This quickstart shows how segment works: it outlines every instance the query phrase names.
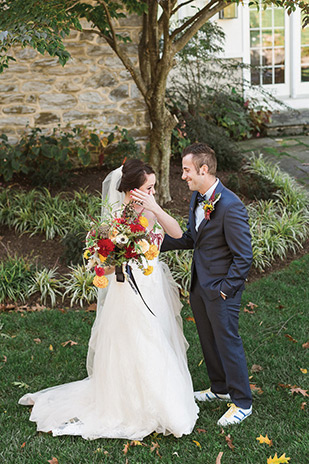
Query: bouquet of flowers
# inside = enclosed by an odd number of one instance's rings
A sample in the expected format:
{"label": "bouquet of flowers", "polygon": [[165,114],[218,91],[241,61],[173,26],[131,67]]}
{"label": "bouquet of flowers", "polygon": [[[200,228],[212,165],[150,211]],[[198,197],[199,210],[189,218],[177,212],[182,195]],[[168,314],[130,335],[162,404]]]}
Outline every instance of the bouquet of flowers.
{"label": "bouquet of flowers", "polygon": [[91,229],[88,233],[86,239],[86,249],[83,257],[88,260],[86,268],[90,270],[94,268],[96,274],[93,281],[94,285],[99,288],[105,288],[108,284],[108,279],[104,276],[106,267],[115,267],[116,276],[122,273],[123,264],[136,263],[145,275],[150,275],[154,268],[148,264],[148,261],[153,259],[158,256],[159,252],[157,246],[153,243],[151,234],[147,231],[148,221],[145,217],[137,213],[131,203],[125,205],[113,215],[110,211],[104,218],[99,220],[93,220]]}

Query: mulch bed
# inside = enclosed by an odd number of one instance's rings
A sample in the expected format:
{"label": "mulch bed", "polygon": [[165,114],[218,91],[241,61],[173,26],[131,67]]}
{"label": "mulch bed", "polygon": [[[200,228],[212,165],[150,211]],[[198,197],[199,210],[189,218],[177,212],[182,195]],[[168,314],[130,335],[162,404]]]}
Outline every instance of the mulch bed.
{"label": "mulch bed", "polygon": [[[50,268],[57,266],[60,274],[64,274],[69,271],[68,266],[61,261],[61,257],[63,253],[63,246],[59,237],[52,240],[46,240],[44,235],[33,235],[27,234],[19,235],[13,230],[0,225],[0,260],[5,258],[8,252],[10,255],[27,256],[36,262],[44,265]],[[101,192],[102,181],[106,176],[108,172],[103,168],[89,168],[74,171],[67,185],[62,188],[54,188],[50,189],[52,194],[59,193],[60,191],[71,192],[75,190],[84,189],[93,194]],[[172,199],[165,207],[187,218],[191,194],[185,182],[181,180],[181,164],[174,161],[171,165],[170,182],[170,188]],[[295,254],[291,252],[283,261],[279,260],[273,263],[271,267],[262,272],[252,268],[249,275],[248,281],[251,282],[271,273],[271,272],[282,269],[295,259],[309,253],[309,239],[300,250]],[[32,187],[25,177],[16,177],[11,183],[0,183],[0,186],[30,190]],[[225,172],[218,172],[218,176],[223,183],[231,173]],[[240,194],[241,199],[246,203],[250,202],[245,196]],[[242,176],[241,171],[236,175]]]}

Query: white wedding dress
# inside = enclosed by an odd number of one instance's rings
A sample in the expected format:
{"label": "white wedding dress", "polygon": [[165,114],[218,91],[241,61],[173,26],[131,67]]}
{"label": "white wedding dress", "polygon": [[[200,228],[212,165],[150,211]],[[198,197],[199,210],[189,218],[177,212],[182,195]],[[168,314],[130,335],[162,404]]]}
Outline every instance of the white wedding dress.
{"label": "white wedding dress", "polygon": [[133,266],[133,272],[136,282],[145,301],[155,316],[149,311],[139,295],[134,292],[127,280],[123,283],[116,282],[114,274],[110,279],[106,292],[99,291],[99,299],[96,319],[92,329],[87,360],[88,377],[83,380],[45,389],[36,393],[24,395],[18,402],[23,405],[33,405],[30,420],[37,423],[37,430],[47,432],[52,431],[53,435],[80,435],[86,439],[93,439],[104,437],[142,440],[146,436],[154,432],[173,435],[179,437],[192,432],[198,415],[198,408],[194,400],[191,377],[188,369],[186,355],[187,343],[183,334],[180,312],[181,306],[176,285],[167,266],[156,258],[150,263],[154,268],[153,274],[146,276],[137,268]]}

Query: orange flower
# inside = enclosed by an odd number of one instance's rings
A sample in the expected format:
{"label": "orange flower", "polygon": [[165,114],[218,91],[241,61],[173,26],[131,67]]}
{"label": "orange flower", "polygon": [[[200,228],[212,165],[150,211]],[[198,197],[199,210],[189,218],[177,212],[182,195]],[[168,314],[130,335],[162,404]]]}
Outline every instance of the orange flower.
{"label": "orange flower", "polygon": [[148,226],[148,221],[146,217],[142,216],[140,216],[139,219],[140,224],[145,228],[149,227]]}
{"label": "orange flower", "polygon": [[153,271],[153,266],[148,266],[145,270],[144,268],[143,274],[147,276],[151,274]]}
{"label": "orange flower", "polygon": [[104,276],[99,277],[99,276],[96,275],[93,280],[93,284],[98,288],[106,288],[108,284],[108,279]]}
{"label": "orange flower", "polygon": [[149,249],[145,254],[145,258],[148,260],[152,260],[159,255],[159,251],[156,245],[152,244],[153,245],[150,245]]}
{"label": "orange flower", "polygon": [[99,255],[100,261],[102,262],[106,261],[107,258],[100,254]]}

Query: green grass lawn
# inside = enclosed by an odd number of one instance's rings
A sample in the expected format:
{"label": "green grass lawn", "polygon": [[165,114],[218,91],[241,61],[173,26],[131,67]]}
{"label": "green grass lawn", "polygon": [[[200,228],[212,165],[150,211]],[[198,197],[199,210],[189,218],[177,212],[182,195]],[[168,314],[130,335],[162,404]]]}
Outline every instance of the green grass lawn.
{"label": "green grass lawn", "polygon": [[[53,437],[49,434],[36,433],[35,423],[29,422],[29,408],[17,405],[19,397],[27,391],[35,391],[50,386],[84,378],[86,374],[85,365],[88,341],[95,314],[90,312],[49,310],[31,313],[0,313],[1,330],[0,383],[1,398],[0,411],[0,462],[7,464],[45,464],[55,456],[60,464],[99,463],[119,463],[140,464],[157,462],[164,463],[192,463],[215,464],[219,452],[223,452],[220,464],[266,464],[269,456],[286,454],[290,459],[289,464],[306,464],[308,449],[308,432],[305,403],[308,399],[299,393],[292,394],[288,388],[280,387],[279,383],[308,389],[308,375],[300,370],[309,367],[306,355],[309,351],[301,345],[308,341],[309,274],[309,255],[289,265],[288,269],[275,273],[248,286],[244,294],[240,322],[240,329],[245,347],[250,374],[250,381],[258,388],[254,392],[254,414],[241,424],[222,431],[215,423],[226,409],[226,405],[219,403],[200,404],[199,419],[192,434],[180,439],[172,437],[152,436],[145,438],[143,446],[130,446],[126,456],[123,451],[126,440],[101,439],[93,441],[86,441],[79,437]],[[192,314],[186,305],[183,310],[185,333],[190,344],[188,356],[195,389],[204,389],[209,385],[204,363],[200,363],[202,356],[194,322],[185,319]],[[255,438],[267,435],[273,442],[273,446],[259,443]],[[253,314],[242,311],[249,302],[256,304]],[[60,344],[68,340],[74,340],[78,345],[64,347]],[[252,364],[260,365],[264,370],[251,373]],[[230,434],[235,449],[231,450],[225,437]],[[152,443],[157,443],[159,447],[151,451]],[[41,343],[33,341],[39,338]]]}

